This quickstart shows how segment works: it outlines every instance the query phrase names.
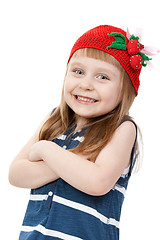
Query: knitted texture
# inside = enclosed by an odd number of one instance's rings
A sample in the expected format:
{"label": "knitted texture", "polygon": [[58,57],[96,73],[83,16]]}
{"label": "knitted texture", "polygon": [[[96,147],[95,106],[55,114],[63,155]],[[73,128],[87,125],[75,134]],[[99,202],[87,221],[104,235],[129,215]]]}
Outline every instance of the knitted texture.
{"label": "knitted texture", "polygon": [[126,32],[123,30],[119,28],[108,25],[100,25],[88,31],[81,36],[75,43],[71,51],[68,61],[69,62],[73,54],[78,50],[84,48],[94,48],[105,52],[111,55],[116,58],[123,67],[129,76],[137,94],[138,94],[138,89],[140,84],[139,77],[141,70],[142,69],[133,69],[130,63],[130,59],[131,55],[128,53],[127,49],[121,49],[111,48],[108,46],[115,46],[114,42],[116,42],[116,40],[113,33],[121,33],[126,39],[126,44],[128,44],[129,40],[126,36]]}

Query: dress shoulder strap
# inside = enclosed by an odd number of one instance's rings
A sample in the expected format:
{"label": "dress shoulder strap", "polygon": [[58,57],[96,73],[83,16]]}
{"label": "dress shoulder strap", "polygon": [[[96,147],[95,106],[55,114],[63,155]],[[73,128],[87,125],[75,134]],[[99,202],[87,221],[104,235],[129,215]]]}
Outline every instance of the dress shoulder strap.
{"label": "dress shoulder strap", "polygon": [[55,112],[56,108],[54,108],[51,112],[50,116]]}
{"label": "dress shoulder strap", "polygon": [[129,173],[128,175],[130,176],[134,167],[136,160],[137,157],[136,146],[138,132],[138,128],[136,124],[133,120],[129,118],[124,118],[126,119],[123,119],[119,125],[119,126],[123,123],[127,121],[129,121],[133,123],[136,129],[136,134],[135,139],[132,150],[130,158],[130,164]]}

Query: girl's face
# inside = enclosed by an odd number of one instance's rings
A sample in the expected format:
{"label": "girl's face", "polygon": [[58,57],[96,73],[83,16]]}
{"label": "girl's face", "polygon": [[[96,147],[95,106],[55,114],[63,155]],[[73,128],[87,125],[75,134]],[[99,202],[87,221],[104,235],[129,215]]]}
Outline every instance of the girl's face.
{"label": "girl's face", "polygon": [[70,108],[77,114],[78,118],[81,122],[85,122],[89,118],[98,117],[107,113],[111,111],[118,105],[121,100],[122,96],[122,92],[121,73],[119,69],[113,65],[104,61],[91,58],[83,56],[75,56],[77,57],[72,57],[69,63],[67,72],[64,84],[64,99]]}

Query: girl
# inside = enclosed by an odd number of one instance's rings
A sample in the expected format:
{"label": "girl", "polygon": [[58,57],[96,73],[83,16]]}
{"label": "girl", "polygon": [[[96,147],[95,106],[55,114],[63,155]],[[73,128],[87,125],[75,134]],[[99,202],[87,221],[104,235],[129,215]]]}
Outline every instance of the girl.
{"label": "girl", "polygon": [[130,108],[138,92],[140,71],[149,59],[143,52],[143,47],[136,36],[131,36],[121,29],[112,26],[104,25],[90,30],[81,36],[76,42],[73,47],[68,61],[60,105],[50,113],[45,122],[37,131],[12,162],[9,173],[10,183],[18,187],[31,188],[30,198],[19,239],[24,240],[46,239],[85,240],[119,240],[119,224],[122,205],[127,187],[136,159],[137,141],[137,126],[128,114]]}

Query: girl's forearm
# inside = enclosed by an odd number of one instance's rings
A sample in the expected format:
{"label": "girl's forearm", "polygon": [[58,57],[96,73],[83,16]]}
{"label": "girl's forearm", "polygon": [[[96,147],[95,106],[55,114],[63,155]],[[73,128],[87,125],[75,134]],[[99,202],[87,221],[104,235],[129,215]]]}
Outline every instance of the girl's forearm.
{"label": "girl's forearm", "polygon": [[79,190],[80,190],[88,194],[95,195],[99,195],[101,191],[101,179],[100,170],[99,166],[92,162],[88,161],[85,159],[73,153],[66,150],[65,150],[56,144],[52,142],[46,141],[44,141],[41,146],[39,144],[40,150],[40,154],[42,158],[46,163],[50,169],[51,169],[59,176],[68,183]]}
{"label": "girl's forearm", "polygon": [[9,180],[11,184],[17,187],[24,188],[32,188],[32,189],[40,187],[50,182],[54,181],[59,178],[58,177],[53,171],[49,169],[49,168],[45,163],[44,161],[32,162],[31,162],[26,159],[15,162],[11,165],[9,172]]}

